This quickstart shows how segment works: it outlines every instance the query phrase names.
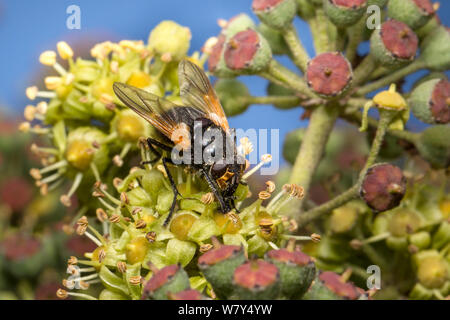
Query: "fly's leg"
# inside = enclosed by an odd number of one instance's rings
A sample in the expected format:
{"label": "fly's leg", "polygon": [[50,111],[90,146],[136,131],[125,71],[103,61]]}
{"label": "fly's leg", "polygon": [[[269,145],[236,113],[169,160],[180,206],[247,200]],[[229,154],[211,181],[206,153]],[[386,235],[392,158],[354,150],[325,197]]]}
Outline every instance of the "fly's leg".
{"label": "fly's leg", "polygon": [[173,149],[171,147],[151,138],[147,138],[147,143],[150,150],[155,156],[156,154],[156,158],[153,159],[148,161],[143,161],[142,160],[141,165],[149,164],[153,164],[152,165],[161,159],[162,155],[155,147],[157,147],[169,152]]}
{"label": "fly's leg", "polygon": [[173,198],[171,207],[168,215],[163,224],[164,227],[166,227],[170,221],[173,215],[174,210],[176,205],[177,196],[180,195],[181,197],[181,195],[177,189],[172,176],[169,170],[168,171],[167,163],[172,163],[171,159],[169,158],[162,158],[162,162],[171,186],[174,194],[174,198]]}
{"label": "fly's leg", "polygon": [[218,200],[220,204],[222,213],[226,213],[230,211],[229,209],[228,211],[229,206],[225,204],[225,202],[222,196],[219,191],[217,184],[209,175],[205,170],[200,170],[200,171],[204,176],[210,188],[215,196]]}

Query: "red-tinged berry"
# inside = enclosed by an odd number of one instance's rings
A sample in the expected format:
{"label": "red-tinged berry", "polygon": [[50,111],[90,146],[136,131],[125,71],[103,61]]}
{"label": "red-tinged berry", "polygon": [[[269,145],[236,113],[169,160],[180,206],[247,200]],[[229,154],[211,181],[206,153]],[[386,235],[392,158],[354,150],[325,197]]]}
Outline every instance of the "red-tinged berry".
{"label": "red-tinged berry", "polygon": [[421,27],[425,25],[433,15],[435,11],[432,2],[429,0],[390,0],[388,4],[388,15],[392,18],[403,22],[409,25],[411,28],[416,29]]}
{"label": "red-tinged berry", "polygon": [[253,11],[263,23],[274,29],[284,29],[290,26],[296,14],[297,7],[296,6],[296,2],[293,0],[253,0],[252,5],[252,9]]}
{"label": "red-tinged berry", "polygon": [[402,22],[394,20],[390,20],[381,24],[381,28],[373,32],[370,40],[371,54],[378,63],[385,67],[398,67],[406,64],[414,60],[418,47],[418,38],[408,25]]}
{"label": "red-tinged berry", "polygon": [[411,107],[413,113],[417,118],[426,123],[435,124],[445,124],[450,122],[450,82],[446,79],[434,79],[423,83],[413,90],[409,99],[409,104]]}
{"label": "red-tinged berry", "polygon": [[257,28],[253,20],[247,15],[243,13],[242,13],[233,17],[227,22],[225,27],[222,29],[221,34],[225,35],[228,38],[233,36],[237,33],[248,29],[253,29]]}
{"label": "red-tinged berry", "polygon": [[168,296],[170,300],[205,300],[205,298],[199,291],[192,289],[186,289],[188,290],[181,291],[177,293],[168,293]]}
{"label": "red-tinged berry", "polygon": [[330,52],[321,54],[309,61],[306,73],[307,82],[309,87],[315,92],[320,95],[327,98],[334,97],[341,95],[349,86],[353,77],[351,65],[345,57],[341,53],[337,52],[332,53]]}
{"label": "red-tinged berry", "polygon": [[19,278],[26,277],[33,277],[37,275],[44,266],[49,266],[53,263],[54,251],[54,246],[50,239],[41,240],[36,237],[22,233],[14,233],[5,237],[0,245],[0,250],[3,254],[7,270],[13,275]]}
{"label": "red-tinged berry", "polygon": [[146,299],[150,298],[156,300],[167,300],[169,292],[173,294],[188,289],[190,285],[188,276],[185,270],[179,265],[169,265],[155,272],[150,280],[146,284],[144,288],[142,299]]}
{"label": "red-tinged berry", "polygon": [[224,56],[225,46],[227,37],[222,34],[218,36],[216,44],[212,47],[210,55],[208,61],[208,70],[214,74],[214,75],[223,78],[235,77],[236,73],[228,67],[225,63]]}
{"label": "red-tinged berry", "polygon": [[240,74],[253,74],[261,71],[267,68],[269,63],[272,59],[272,55],[270,47],[265,38],[255,30],[249,29],[239,32],[227,41],[224,54],[225,63],[228,68]]}
{"label": "red-tinged berry", "polygon": [[406,190],[406,179],[403,174],[401,169],[391,164],[378,164],[369,168],[366,173],[361,186],[360,193],[361,196],[368,206],[377,212],[380,212],[388,210],[398,206],[404,195]]}
{"label": "red-tinged berry", "polygon": [[243,248],[238,246],[228,245],[224,245],[206,252],[198,259],[198,266],[203,273],[206,279],[210,282],[214,289],[215,294],[220,298],[228,298],[233,290],[232,280],[235,269],[245,261],[246,259]]}
{"label": "red-tinged berry", "polygon": [[311,258],[302,252],[298,251],[290,251],[286,249],[281,249],[277,250],[272,250],[266,253],[266,259],[277,266],[280,272],[281,294],[285,299],[299,299],[308,289],[315,276],[316,270],[315,266]]}
{"label": "red-tinged berry", "polygon": [[280,287],[280,273],[278,268],[272,263],[260,259],[247,262],[236,268],[233,276],[234,290],[232,297],[233,298],[249,300],[267,300],[274,299],[279,295]]}
{"label": "red-tinged berry", "polygon": [[29,203],[32,197],[32,186],[24,179],[20,177],[13,177],[5,179],[1,182],[0,189],[0,202],[5,205],[9,207],[13,212],[18,212],[25,208]]}
{"label": "red-tinged berry", "polygon": [[324,3],[324,9],[326,14],[331,21],[337,26],[342,27],[346,27],[355,24],[364,15],[367,4],[367,0],[325,0]]}
{"label": "red-tinged berry", "polygon": [[352,284],[352,283],[343,281],[340,275],[334,272],[326,271],[327,272],[322,272],[318,275],[309,289],[303,297],[303,299],[310,300],[336,300],[345,299],[354,300],[358,299],[362,297],[364,291]]}

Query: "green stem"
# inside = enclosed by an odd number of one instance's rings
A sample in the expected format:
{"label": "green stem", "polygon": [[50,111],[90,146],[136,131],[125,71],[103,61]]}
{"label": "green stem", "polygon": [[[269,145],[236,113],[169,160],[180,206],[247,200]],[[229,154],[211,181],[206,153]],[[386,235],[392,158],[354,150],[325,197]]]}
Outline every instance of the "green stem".
{"label": "green stem", "polygon": [[359,183],[361,183],[363,179],[368,168],[374,164],[379,152],[386,133],[389,125],[395,113],[389,110],[385,110],[379,109],[380,113],[380,118],[374,140],[373,140],[369,155],[367,160],[365,166],[361,172],[359,178]]}
{"label": "green stem", "polygon": [[335,122],[337,118],[338,108],[333,104],[329,105],[323,105],[319,106],[312,112],[309,123],[303,142],[301,146],[291,173],[290,183],[295,183],[303,187],[306,194],[308,191],[312,177],[316,169],[323,154],[325,146]]}
{"label": "green stem", "polygon": [[[389,135],[409,142],[415,145],[420,137],[420,133],[416,133],[405,130],[389,130],[388,128],[387,132]],[[344,112],[340,114],[340,117],[350,122],[360,125],[362,120],[362,113],[358,111],[351,113]],[[378,122],[375,118],[368,117],[368,125],[373,128],[375,128],[378,126]]]}
{"label": "green stem", "polygon": [[346,28],[338,27],[336,33],[335,50],[338,51],[342,51],[344,50],[347,37],[347,30]]}
{"label": "green stem", "polygon": [[306,72],[307,64],[310,58],[301,42],[293,25],[291,25],[282,32],[284,39],[290,50],[292,54],[293,61],[304,74]]}
{"label": "green stem", "polygon": [[316,55],[330,50],[330,46],[327,27],[327,18],[322,8],[316,8],[316,15],[313,19],[309,20],[310,28],[313,38]]}
{"label": "green stem", "polygon": [[252,104],[269,104],[267,105],[276,104],[283,104],[298,105],[300,104],[302,100],[298,97],[294,96],[263,96],[259,97],[253,96],[249,96],[245,97],[242,97],[243,101],[245,101],[245,103]]}
{"label": "green stem", "polygon": [[375,69],[377,65],[375,61],[371,55],[369,53],[363,60],[356,68],[354,71],[354,75],[353,86],[357,86],[364,82],[370,75]]}
{"label": "green stem", "polygon": [[349,39],[348,44],[346,50],[346,57],[351,64],[353,65],[357,54],[357,50],[362,38],[362,31],[365,26],[366,18],[366,16],[365,16],[353,26],[349,29]]}
{"label": "green stem", "polygon": [[412,73],[424,68],[425,64],[419,59],[412,63],[407,66],[392,73],[374,82],[368,84],[360,88],[356,93],[358,95],[364,95],[378,89],[394,83]]}
{"label": "green stem", "polygon": [[282,83],[287,87],[296,91],[297,92],[310,98],[318,98],[308,87],[306,83],[303,78],[294,73],[280,64],[276,60],[272,60],[269,65],[268,69],[264,72],[259,75],[271,81],[275,79]]}

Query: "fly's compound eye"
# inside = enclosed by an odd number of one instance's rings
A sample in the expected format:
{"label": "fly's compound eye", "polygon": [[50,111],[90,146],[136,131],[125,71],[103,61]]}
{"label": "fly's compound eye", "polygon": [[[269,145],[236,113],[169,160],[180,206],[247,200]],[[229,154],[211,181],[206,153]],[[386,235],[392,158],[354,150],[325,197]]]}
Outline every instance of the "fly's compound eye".
{"label": "fly's compound eye", "polygon": [[221,177],[226,173],[228,165],[222,162],[217,162],[215,163],[214,163],[211,169],[211,172],[214,178],[216,179]]}

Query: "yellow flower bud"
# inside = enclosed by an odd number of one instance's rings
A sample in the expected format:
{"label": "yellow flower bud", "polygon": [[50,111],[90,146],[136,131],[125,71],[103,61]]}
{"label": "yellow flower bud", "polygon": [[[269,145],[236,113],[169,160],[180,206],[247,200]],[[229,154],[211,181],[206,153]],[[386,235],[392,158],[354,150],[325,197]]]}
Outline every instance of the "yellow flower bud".
{"label": "yellow flower bud", "polygon": [[400,111],[406,109],[407,105],[407,104],[405,100],[402,95],[397,92],[396,93],[396,88],[395,84],[392,84],[388,90],[383,91],[379,93],[373,98],[373,102],[377,105],[382,108],[396,110]]}

